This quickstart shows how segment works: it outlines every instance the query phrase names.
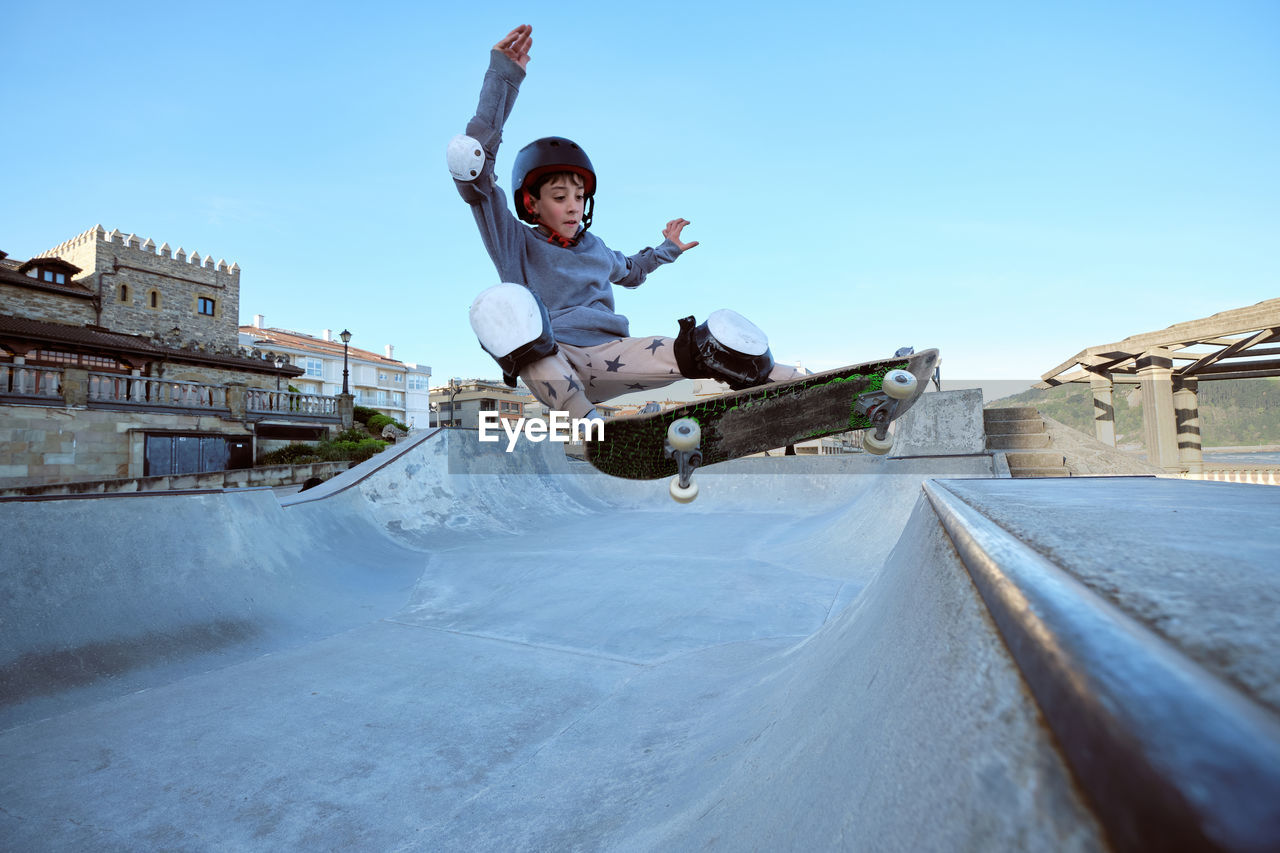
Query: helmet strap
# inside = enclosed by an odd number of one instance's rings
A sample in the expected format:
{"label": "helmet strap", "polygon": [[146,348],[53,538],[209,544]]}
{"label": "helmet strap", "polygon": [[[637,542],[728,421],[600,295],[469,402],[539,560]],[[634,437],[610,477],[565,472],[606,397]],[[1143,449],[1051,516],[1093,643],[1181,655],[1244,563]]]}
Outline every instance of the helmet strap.
{"label": "helmet strap", "polygon": [[569,248],[575,245],[579,242],[582,231],[577,235],[571,238],[564,237],[556,231],[543,223],[539,222],[535,229],[541,236],[545,237],[547,242],[557,245],[563,248]]}

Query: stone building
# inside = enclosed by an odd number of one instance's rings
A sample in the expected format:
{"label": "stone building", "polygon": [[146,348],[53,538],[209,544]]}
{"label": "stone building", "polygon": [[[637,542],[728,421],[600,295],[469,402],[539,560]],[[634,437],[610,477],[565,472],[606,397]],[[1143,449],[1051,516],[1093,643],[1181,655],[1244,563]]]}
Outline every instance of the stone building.
{"label": "stone building", "polygon": [[116,231],[108,233],[99,225],[27,261],[18,261],[0,251],[0,486],[18,486],[189,473],[249,466],[264,451],[290,439],[322,437],[339,424],[337,401],[328,396],[280,393],[277,388],[305,371],[272,353],[238,347],[239,266]]}
{"label": "stone building", "polygon": [[157,247],[153,241],[115,230],[109,234],[97,226],[42,254],[42,258],[59,258],[82,270],[76,280],[94,293],[94,324],[124,334],[136,335],[182,346],[235,354],[238,347],[238,319],[240,267],[179,247],[175,252],[166,242]]}

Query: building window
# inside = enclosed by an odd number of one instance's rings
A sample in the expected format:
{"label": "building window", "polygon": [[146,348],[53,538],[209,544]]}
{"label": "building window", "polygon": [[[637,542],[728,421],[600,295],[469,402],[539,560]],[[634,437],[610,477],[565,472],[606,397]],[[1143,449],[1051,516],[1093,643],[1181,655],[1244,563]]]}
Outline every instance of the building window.
{"label": "building window", "polygon": [[496,402],[491,399],[484,399],[480,401],[479,411],[493,411],[497,410]]}
{"label": "building window", "polygon": [[212,298],[204,297],[199,297],[197,308],[199,313],[208,316],[214,316],[216,307],[215,302]]}
{"label": "building window", "polygon": [[124,369],[116,359],[101,356],[85,355],[62,351],[40,350],[35,353],[33,363],[44,364],[57,364],[73,366],[79,366],[91,369],[119,370]]}
{"label": "building window", "polygon": [[119,302],[124,303],[129,303],[129,288],[127,284],[121,284],[119,287]]}
{"label": "building window", "polygon": [[311,358],[306,358],[305,363],[306,376],[318,377],[322,377],[323,373],[323,365],[321,359]]}
{"label": "building window", "polygon": [[379,383],[383,383],[387,382],[387,374],[384,372],[378,372],[378,379]]}
{"label": "building window", "polygon": [[402,384],[404,380],[403,374],[393,374],[392,379],[393,383],[398,384]]}
{"label": "building window", "polygon": [[423,375],[415,374],[411,374],[408,379],[408,386],[409,390],[427,390],[428,382],[428,377]]}
{"label": "building window", "polygon": [[149,306],[153,309],[158,309],[160,306],[160,296],[159,291],[152,289],[149,294]]}

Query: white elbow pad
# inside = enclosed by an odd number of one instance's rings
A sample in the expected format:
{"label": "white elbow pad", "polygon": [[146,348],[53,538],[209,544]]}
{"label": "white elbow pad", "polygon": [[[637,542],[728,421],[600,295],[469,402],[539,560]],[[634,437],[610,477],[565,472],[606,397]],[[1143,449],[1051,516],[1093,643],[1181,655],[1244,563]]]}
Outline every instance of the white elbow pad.
{"label": "white elbow pad", "polygon": [[450,140],[447,149],[447,165],[454,179],[458,181],[473,181],[478,177],[484,165],[485,159],[483,148],[477,140],[464,134],[458,134]]}

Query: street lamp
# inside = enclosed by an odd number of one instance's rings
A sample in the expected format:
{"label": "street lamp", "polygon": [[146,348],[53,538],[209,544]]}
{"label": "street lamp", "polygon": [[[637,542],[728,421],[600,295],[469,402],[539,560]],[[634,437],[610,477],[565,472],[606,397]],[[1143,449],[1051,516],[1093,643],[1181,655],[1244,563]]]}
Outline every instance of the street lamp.
{"label": "street lamp", "polygon": [[455,398],[460,389],[460,382],[456,377],[449,380],[449,407],[450,427],[461,425],[456,423],[455,412]]}
{"label": "street lamp", "polygon": [[348,346],[352,336],[352,333],[345,329],[340,333],[340,337],[344,345],[344,359],[343,378],[342,395],[349,395],[348,374],[349,376],[348,363]]}
{"label": "street lamp", "polygon": [[288,363],[288,359],[283,356],[284,355],[277,354],[274,359],[274,363],[277,371],[276,376],[276,390],[279,391],[281,378],[280,372],[285,364]]}

